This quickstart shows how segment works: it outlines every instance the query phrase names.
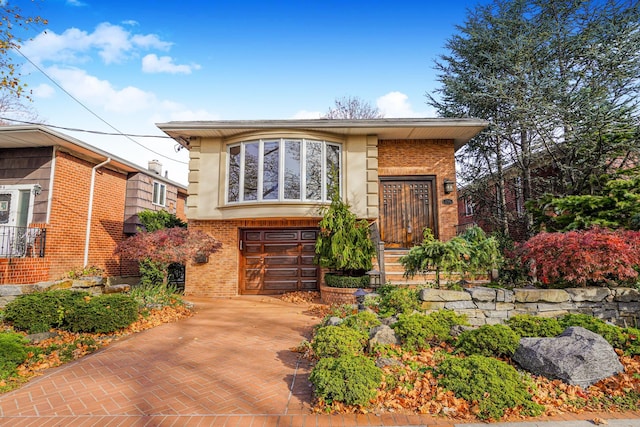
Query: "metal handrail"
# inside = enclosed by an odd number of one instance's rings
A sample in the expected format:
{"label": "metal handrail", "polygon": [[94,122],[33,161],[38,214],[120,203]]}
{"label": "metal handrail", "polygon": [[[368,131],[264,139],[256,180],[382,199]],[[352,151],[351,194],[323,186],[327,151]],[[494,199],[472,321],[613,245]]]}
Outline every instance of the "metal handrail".
{"label": "metal handrail", "polygon": [[36,257],[45,257],[46,228],[34,227],[21,227],[0,225],[0,258],[21,258],[29,256]]}

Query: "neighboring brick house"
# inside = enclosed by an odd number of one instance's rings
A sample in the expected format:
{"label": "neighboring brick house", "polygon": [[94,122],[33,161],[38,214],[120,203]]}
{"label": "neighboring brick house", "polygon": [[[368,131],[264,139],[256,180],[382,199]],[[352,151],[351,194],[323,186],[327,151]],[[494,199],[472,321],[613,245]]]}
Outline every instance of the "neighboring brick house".
{"label": "neighboring brick house", "polygon": [[156,161],[150,162],[150,169],[144,169],[83,142],[43,126],[0,126],[0,284],[28,284],[59,279],[71,270],[91,266],[102,268],[109,277],[137,276],[137,263],[123,262],[113,254],[116,245],[130,234],[135,233],[139,224],[137,213],[144,209],[166,210],[185,220],[186,187],[170,180],[161,174],[161,165]]}
{"label": "neighboring brick house", "polygon": [[454,153],[487,125],[484,121],[473,119],[408,119],[330,120],[306,120],[175,122],[158,124],[159,128],[190,150],[189,196],[187,202],[187,217],[191,227],[206,231],[222,242],[222,249],[211,256],[208,263],[187,266],[185,293],[196,296],[231,296],[239,294],[270,294],[319,288],[320,272],[313,260],[321,208],[329,203],[327,192],[331,180],[337,179],[342,196],[357,216],[376,224],[381,238],[387,248],[408,248],[422,241],[422,230],[427,226],[442,240],[456,236],[457,206]]}

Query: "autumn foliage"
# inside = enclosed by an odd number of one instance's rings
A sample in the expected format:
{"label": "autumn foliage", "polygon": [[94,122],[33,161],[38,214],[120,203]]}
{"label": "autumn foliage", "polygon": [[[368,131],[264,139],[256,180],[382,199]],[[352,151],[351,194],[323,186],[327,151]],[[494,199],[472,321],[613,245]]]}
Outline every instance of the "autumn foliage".
{"label": "autumn foliage", "polygon": [[221,243],[211,236],[201,231],[178,227],[161,229],[151,232],[142,231],[120,243],[114,253],[130,260],[142,260],[149,259],[157,263],[169,264],[175,262],[185,264],[198,256],[208,256],[216,251],[221,247]]}
{"label": "autumn foliage", "polygon": [[523,246],[523,262],[530,265],[532,272],[544,286],[554,285],[585,286],[591,285],[602,286],[611,285],[615,286],[635,281],[638,277],[637,269],[640,264],[640,232],[624,230],[611,231],[603,228],[594,228],[587,230],[573,231],[562,233],[541,233],[528,240]]}

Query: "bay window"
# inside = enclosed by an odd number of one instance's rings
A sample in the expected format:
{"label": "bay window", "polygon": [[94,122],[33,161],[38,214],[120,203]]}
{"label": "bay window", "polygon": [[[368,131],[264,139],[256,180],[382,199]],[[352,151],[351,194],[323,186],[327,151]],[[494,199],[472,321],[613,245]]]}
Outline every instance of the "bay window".
{"label": "bay window", "polygon": [[333,184],[340,186],[341,170],[341,145],[321,140],[281,138],[283,139],[264,139],[243,142],[227,146],[227,168],[226,203],[282,201],[309,201],[324,202],[330,199],[330,189]]}

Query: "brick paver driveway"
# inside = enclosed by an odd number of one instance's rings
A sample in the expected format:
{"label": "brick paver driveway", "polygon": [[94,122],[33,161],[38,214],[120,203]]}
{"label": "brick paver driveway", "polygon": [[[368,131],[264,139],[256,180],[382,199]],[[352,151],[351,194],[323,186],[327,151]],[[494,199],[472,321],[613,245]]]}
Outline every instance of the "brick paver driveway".
{"label": "brick paver driveway", "polygon": [[[275,298],[259,297],[240,297],[227,299],[194,299],[197,314],[189,319],[151,329],[114,343],[96,353],[48,372],[17,390],[0,396],[0,426],[217,426],[221,427],[300,426],[326,427],[353,426],[405,426],[409,425],[448,426],[461,425],[454,421],[427,416],[392,414],[376,414],[316,415],[310,411],[312,391],[308,381],[309,365],[288,350],[308,337],[312,327],[321,320],[309,314],[306,306],[285,303]],[[609,418],[640,418],[638,413],[608,414],[610,425],[616,427],[639,426],[639,419],[617,422]],[[559,420],[570,420],[568,426],[575,427],[593,424],[575,424],[577,417],[570,415],[546,420],[550,423],[526,423],[522,426],[557,426]]]}

